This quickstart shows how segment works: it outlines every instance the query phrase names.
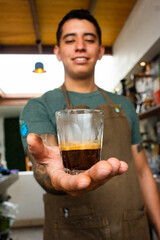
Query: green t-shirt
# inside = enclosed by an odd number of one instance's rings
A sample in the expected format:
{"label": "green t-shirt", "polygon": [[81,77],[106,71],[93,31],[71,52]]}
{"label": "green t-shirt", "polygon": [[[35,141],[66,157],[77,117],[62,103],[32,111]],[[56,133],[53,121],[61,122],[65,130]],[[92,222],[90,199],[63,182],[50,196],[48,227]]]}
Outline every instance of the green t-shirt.
{"label": "green t-shirt", "polygon": [[[22,138],[22,142],[25,150],[27,146],[26,138],[29,133],[35,133],[39,135],[46,133],[51,133],[57,135],[56,125],[55,112],[63,109],[67,107],[66,101],[64,95],[59,88],[47,92],[38,98],[34,98],[28,101],[23,110],[20,117],[20,130]],[[131,128],[132,140],[132,144],[136,144],[142,141],[139,130],[139,121],[133,105],[130,100],[123,96],[116,95],[112,93],[105,91],[114,104],[121,105],[127,117],[129,124]],[[97,91],[89,93],[80,93],[68,91],[68,95],[72,103],[73,107],[80,105],[87,105],[92,109],[97,107],[103,104],[108,104],[106,100],[102,94],[98,89]]]}

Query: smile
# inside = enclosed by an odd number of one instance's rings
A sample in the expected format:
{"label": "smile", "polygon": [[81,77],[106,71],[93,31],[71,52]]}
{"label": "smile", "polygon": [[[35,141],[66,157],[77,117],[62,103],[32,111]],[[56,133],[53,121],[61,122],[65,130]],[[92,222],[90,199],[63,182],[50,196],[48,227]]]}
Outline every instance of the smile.
{"label": "smile", "polygon": [[73,58],[73,61],[76,63],[84,64],[85,63],[88,61],[88,58],[84,57],[75,57],[77,58]]}
{"label": "smile", "polygon": [[88,59],[83,57],[77,57],[79,58],[75,58],[74,60],[79,61],[86,61]]}

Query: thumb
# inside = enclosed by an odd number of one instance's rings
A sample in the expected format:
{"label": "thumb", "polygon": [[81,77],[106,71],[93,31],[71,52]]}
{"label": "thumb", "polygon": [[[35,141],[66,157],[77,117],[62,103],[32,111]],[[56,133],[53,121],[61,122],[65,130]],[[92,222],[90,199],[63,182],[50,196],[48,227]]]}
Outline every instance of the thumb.
{"label": "thumb", "polygon": [[27,136],[28,150],[36,159],[38,158],[42,158],[45,152],[45,147],[41,138],[41,137],[33,133],[31,133]]}

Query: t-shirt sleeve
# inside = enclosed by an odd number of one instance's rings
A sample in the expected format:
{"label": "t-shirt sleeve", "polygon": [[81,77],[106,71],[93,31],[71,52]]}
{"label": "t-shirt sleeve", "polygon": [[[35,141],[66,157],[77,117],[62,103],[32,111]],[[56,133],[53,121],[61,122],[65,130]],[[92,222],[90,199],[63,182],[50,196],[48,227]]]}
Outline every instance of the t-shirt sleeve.
{"label": "t-shirt sleeve", "polygon": [[38,135],[46,133],[51,133],[56,135],[56,125],[54,117],[53,116],[53,120],[50,116],[44,103],[39,99],[31,99],[25,106],[21,113],[20,118],[20,132],[23,146],[26,151],[27,145],[27,135],[30,133],[34,133]]}

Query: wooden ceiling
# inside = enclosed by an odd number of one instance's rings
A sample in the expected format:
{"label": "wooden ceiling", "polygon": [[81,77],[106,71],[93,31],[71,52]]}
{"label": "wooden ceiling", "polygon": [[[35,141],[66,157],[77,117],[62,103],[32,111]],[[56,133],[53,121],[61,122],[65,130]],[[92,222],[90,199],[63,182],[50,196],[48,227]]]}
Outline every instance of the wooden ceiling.
{"label": "wooden ceiling", "polygon": [[52,53],[52,48],[56,43],[56,30],[59,22],[64,15],[69,11],[73,9],[82,9],[80,8],[88,9],[95,17],[97,19],[102,30],[102,42],[107,48],[109,52],[124,24],[135,4],[137,0],[66,0],[0,0],[0,53]]}

